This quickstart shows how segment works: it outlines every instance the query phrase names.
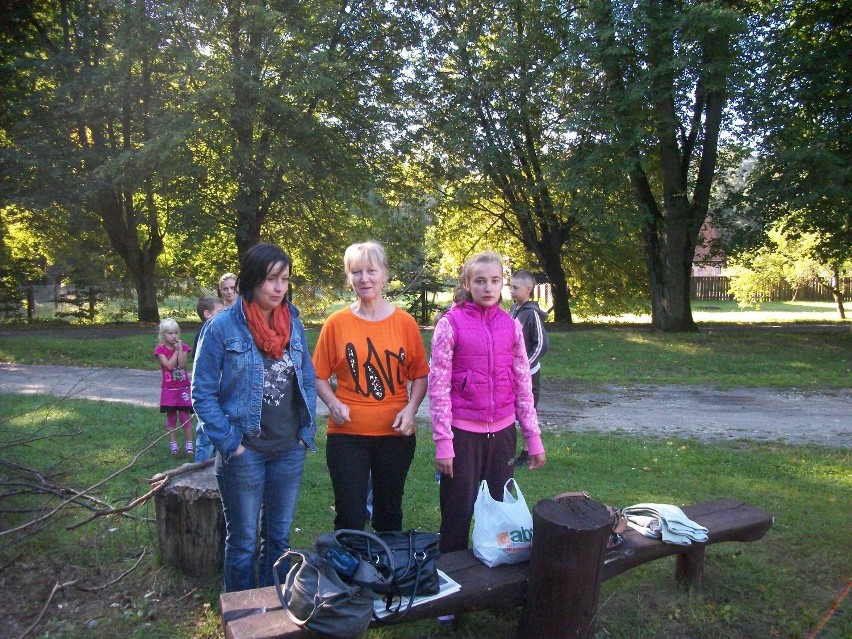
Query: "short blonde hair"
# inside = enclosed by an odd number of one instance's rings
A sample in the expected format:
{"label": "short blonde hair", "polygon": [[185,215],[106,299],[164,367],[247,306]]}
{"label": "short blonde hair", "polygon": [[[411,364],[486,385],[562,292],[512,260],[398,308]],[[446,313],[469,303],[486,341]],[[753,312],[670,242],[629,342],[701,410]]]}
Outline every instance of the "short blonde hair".
{"label": "short blonde hair", "polygon": [[465,289],[469,289],[468,281],[475,266],[482,264],[492,263],[499,264],[502,272],[504,265],[502,258],[499,254],[493,251],[483,251],[467,259],[460,270],[459,282]]}
{"label": "short blonde hair", "polygon": [[159,325],[158,337],[162,343],[164,333],[171,331],[181,332],[178,323],[174,319],[170,318],[164,318]]}
{"label": "short blonde hair", "polygon": [[523,283],[531,287],[534,287],[536,283],[535,275],[530,271],[526,269],[520,269],[511,275],[511,280],[521,283]]}
{"label": "short blonde hair", "polygon": [[360,243],[356,243],[349,246],[345,251],[343,261],[347,284],[354,265],[365,263],[380,267],[383,271],[383,283],[387,283],[389,276],[389,271],[386,253],[383,247],[377,242],[371,241]]}

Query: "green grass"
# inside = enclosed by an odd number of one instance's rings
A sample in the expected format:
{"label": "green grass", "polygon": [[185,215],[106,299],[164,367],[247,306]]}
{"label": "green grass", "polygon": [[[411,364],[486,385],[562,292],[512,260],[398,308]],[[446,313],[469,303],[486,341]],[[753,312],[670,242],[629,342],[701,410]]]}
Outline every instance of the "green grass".
{"label": "green grass", "polygon": [[[586,490],[603,502],[622,507],[645,500],[681,504],[720,497],[739,498],[772,511],[776,522],[763,541],[746,544],[722,544],[709,549],[703,590],[697,593],[679,592],[672,583],[673,560],[660,560],[606,582],[600,597],[598,638],[690,637],[697,639],[806,636],[818,623],[848,578],[848,514],[852,509],[852,476],[848,451],[817,447],[737,443],[707,443],[566,432],[544,434],[549,459],[545,469],[517,473],[529,504],[566,490]],[[204,638],[221,636],[217,615],[218,578],[192,582],[155,561],[156,533],[151,503],[134,510],[135,519],[106,516],[73,531],[63,527],[88,515],[84,509],[67,510],[36,533],[0,536],[0,575],[5,591],[0,623],[16,635],[34,620],[54,583],[76,580],[87,586],[102,585],[129,568],[143,547],[153,551],[126,579],[96,594],[69,587],[57,598],[32,636],[76,638]],[[51,481],[81,490],[129,463],[132,457],[162,433],[162,416],[154,410],[83,401],[0,395],[0,459],[39,468]],[[309,547],[316,536],[332,527],[332,493],[322,451],[308,458],[292,539],[294,547]],[[427,423],[420,423],[416,456],[406,485],[405,525],[435,530],[439,522],[437,486],[434,481],[433,448]],[[163,440],[142,456],[134,467],[92,493],[96,497],[117,505],[147,491],[147,477],[175,465]],[[514,638],[517,611],[465,615],[455,637]],[[0,498],[4,531],[38,515],[45,505],[56,505],[58,497],[21,494],[6,486]],[[426,621],[369,632],[372,638],[409,639],[437,636],[436,624]],[[840,614],[822,639],[851,636],[852,619]],[[10,465],[0,461],[0,476],[7,482],[22,478]]]}
{"label": "green grass", "polygon": [[756,387],[849,388],[852,365],[852,332],[814,332],[800,333],[783,331],[709,330],[696,334],[664,334],[626,329],[593,329],[549,333],[550,349],[542,360],[542,378],[572,380],[589,384],[703,384],[721,387],[741,386]]}
{"label": "green grass", "polygon": [[[736,301],[692,301],[691,306],[694,320],[699,324],[719,322],[730,323],[762,323],[823,322],[838,322],[839,318],[835,303],[826,301],[800,302],[766,302],[757,307],[740,307]],[[614,323],[650,323],[650,314],[640,314],[638,315],[604,316],[586,318],[578,317],[578,321],[587,321]]]}
{"label": "green grass", "polygon": [[[797,387],[811,389],[848,387],[852,365],[852,331],[826,332],[763,331],[738,328],[709,328],[697,334],[660,334],[637,328],[571,328],[559,330],[552,328],[549,334],[550,350],[542,361],[542,376],[547,379],[561,379],[584,384],[703,384],[721,387],[742,386]],[[0,361],[34,364],[54,364],[157,369],[152,352],[156,343],[155,330],[123,337],[94,337],[90,329],[78,329],[79,336],[56,335],[51,331],[6,332],[0,339]],[[307,335],[312,350],[318,337],[318,329],[308,329]],[[187,343],[192,343],[196,329],[192,326],[181,335]],[[433,331],[424,329],[423,336],[428,349]]]}

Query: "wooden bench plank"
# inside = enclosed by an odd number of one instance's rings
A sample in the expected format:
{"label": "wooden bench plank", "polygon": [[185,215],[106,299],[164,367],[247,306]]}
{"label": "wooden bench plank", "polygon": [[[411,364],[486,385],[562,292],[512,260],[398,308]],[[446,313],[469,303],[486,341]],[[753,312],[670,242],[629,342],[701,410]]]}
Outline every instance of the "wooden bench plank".
{"label": "wooden bench plank", "polygon": [[[632,530],[626,531],[623,545],[606,554],[602,579],[607,580],[635,567],[666,556],[677,555],[676,577],[697,585],[701,577],[706,545],[730,541],[750,542],[762,539],[773,523],[773,517],[763,510],[737,500],[720,499],[683,507],[686,516],[709,529],[707,543],[688,546],[678,546],[647,538]],[[445,615],[485,609],[515,607],[526,598],[528,563],[488,568],[468,550],[441,555],[437,566],[461,584],[461,590],[446,597],[413,607],[405,618],[411,621]],[[224,594],[219,597],[226,639],[278,639],[297,636],[306,637],[317,636],[297,627],[282,608],[274,587]]]}

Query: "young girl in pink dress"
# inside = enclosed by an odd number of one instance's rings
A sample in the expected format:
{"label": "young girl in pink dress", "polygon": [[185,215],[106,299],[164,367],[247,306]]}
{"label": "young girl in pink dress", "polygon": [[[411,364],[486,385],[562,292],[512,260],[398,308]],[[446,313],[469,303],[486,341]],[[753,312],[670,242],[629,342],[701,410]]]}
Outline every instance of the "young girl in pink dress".
{"label": "young girl in pink dress", "polygon": [[193,412],[191,404],[191,381],[186,369],[187,354],[191,348],[180,340],[180,328],[175,320],[166,317],[159,325],[159,337],[160,343],[154,350],[154,355],[160,364],[162,375],[160,406],[160,411],[166,414],[166,427],[169,433],[171,455],[178,455],[179,449],[175,434],[178,418],[184,431],[185,453],[193,456],[193,431],[190,414]]}

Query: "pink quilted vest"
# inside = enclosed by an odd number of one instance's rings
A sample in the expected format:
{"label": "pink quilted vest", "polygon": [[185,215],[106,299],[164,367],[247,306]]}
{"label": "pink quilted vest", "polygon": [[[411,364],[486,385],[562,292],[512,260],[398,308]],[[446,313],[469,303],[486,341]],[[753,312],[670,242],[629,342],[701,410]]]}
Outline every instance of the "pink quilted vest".
{"label": "pink quilted vest", "polygon": [[454,418],[484,422],[492,422],[512,416],[515,410],[515,381],[512,366],[513,360],[512,356],[515,334],[515,320],[496,305],[485,308],[471,302],[467,302],[460,306],[456,306],[446,315],[453,328],[455,339],[451,385],[452,414]]}

